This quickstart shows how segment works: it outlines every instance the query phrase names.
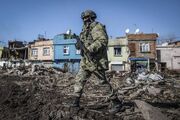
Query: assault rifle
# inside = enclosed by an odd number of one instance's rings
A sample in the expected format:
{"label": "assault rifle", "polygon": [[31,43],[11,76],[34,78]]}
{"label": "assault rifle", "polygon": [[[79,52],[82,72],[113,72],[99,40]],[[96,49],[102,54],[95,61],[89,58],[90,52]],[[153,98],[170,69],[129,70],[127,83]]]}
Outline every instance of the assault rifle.
{"label": "assault rifle", "polygon": [[80,40],[79,36],[75,35],[77,41],[76,45],[77,49],[80,49],[81,51],[81,55],[84,56],[84,53],[86,55],[89,60],[94,60],[92,53],[90,53],[88,49],[85,47],[84,43]]}

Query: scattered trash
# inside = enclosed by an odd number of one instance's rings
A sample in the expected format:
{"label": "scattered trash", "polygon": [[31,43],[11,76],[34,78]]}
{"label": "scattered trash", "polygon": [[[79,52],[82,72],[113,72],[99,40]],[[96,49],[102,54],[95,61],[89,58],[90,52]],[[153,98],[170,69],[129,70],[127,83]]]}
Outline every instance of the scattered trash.
{"label": "scattered trash", "polygon": [[141,82],[146,82],[155,81],[159,81],[164,79],[160,74],[154,73],[150,73],[143,72],[139,73],[131,73],[134,75],[132,75],[126,79],[127,84],[135,84],[133,83],[138,84]]}

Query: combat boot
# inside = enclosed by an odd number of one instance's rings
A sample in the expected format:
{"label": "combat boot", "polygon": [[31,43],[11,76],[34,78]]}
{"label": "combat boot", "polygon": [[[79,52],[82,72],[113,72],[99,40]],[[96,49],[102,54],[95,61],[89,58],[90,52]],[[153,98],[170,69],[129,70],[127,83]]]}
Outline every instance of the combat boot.
{"label": "combat boot", "polygon": [[69,106],[74,107],[79,107],[80,105],[80,97],[75,97],[71,105]]}
{"label": "combat boot", "polygon": [[109,110],[110,115],[111,114],[115,114],[121,111],[122,111],[122,102],[118,100],[120,99],[115,99],[117,100],[111,100],[111,108]]}

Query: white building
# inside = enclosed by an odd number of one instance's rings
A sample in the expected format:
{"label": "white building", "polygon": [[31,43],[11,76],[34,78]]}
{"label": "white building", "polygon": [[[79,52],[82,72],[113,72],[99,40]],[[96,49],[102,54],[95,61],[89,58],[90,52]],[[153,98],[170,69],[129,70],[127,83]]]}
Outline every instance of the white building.
{"label": "white building", "polygon": [[180,46],[176,45],[171,45],[167,44],[169,45],[164,45],[158,46],[156,47],[157,51],[157,59],[159,63],[159,65],[161,69],[168,68],[170,70],[180,70]]}

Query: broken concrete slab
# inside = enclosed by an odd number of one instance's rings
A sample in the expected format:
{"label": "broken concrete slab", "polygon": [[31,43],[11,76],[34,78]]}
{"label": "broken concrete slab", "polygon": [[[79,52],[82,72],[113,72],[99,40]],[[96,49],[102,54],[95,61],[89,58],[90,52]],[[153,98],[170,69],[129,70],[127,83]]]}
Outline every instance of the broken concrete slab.
{"label": "broken concrete slab", "polygon": [[156,88],[152,86],[148,86],[147,89],[149,93],[150,94],[156,96],[159,94],[161,93],[159,92],[163,91],[159,88]]}
{"label": "broken concrete slab", "polygon": [[136,100],[134,101],[135,103],[142,113],[145,120],[169,120],[169,118],[161,112],[159,108],[154,107],[151,105],[143,101],[139,100]]}

